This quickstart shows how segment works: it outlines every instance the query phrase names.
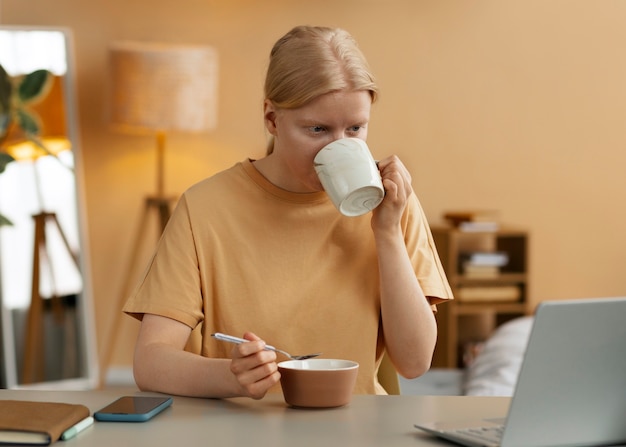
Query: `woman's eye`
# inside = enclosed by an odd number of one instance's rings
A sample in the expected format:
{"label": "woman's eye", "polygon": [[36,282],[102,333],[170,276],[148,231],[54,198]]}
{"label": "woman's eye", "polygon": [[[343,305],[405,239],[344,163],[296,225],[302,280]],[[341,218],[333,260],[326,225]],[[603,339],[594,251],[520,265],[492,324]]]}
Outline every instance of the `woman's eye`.
{"label": "woman's eye", "polygon": [[324,127],[320,126],[313,126],[311,127],[310,128],[311,132],[316,133],[320,133],[324,131],[325,129]]}
{"label": "woman's eye", "polygon": [[356,134],[360,132],[359,131],[363,128],[360,126],[354,126],[350,128],[349,127],[349,132]]}

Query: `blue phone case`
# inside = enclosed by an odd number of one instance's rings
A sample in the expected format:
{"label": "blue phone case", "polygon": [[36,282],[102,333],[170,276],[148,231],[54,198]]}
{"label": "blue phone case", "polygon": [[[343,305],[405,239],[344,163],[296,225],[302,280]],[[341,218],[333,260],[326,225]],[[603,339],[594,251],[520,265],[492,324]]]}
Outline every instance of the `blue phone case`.
{"label": "blue phone case", "polygon": [[172,404],[173,400],[172,397],[131,396],[124,396],[94,413],[94,417],[97,421],[112,422],[144,422],[150,419]]}

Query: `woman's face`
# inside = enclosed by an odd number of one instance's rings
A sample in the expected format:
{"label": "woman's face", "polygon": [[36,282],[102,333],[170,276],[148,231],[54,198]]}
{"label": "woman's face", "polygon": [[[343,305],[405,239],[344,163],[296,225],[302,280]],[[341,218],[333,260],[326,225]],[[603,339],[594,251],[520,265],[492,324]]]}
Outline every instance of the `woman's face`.
{"label": "woman's face", "polygon": [[320,96],[304,106],[296,109],[277,109],[267,100],[265,106],[265,120],[267,129],[274,137],[274,150],[271,156],[279,174],[272,181],[279,187],[294,192],[315,192],[324,190],[314,169],[313,160],[317,153],[330,142],[342,138],[352,137],[366,140],[371,107],[371,97],[368,91],[339,91]]}

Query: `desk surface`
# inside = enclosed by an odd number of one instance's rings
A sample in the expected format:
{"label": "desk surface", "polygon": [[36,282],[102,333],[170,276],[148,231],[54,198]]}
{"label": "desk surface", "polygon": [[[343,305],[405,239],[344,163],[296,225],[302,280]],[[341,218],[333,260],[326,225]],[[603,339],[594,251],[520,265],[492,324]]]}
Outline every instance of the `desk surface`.
{"label": "desk surface", "polygon": [[[269,395],[259,401],[242,398],[219,400],[175,397],[172,406],[148,422],[138,423],[96,422],[93,426],[69,441],[61,441],[56,445],[89,447],[160,446],[289,446],[391,446],[396,447],[443,446],[448,445],[412,427],[415,422],[429,420],[460,420],[487,417],[504,417],[508,408],[510,399],[498,397],[422,396],[382,396],[356,395],[350,404],[342,408],[309,410],[290,408],[283,402],[282,395]],[[154,393],[125,392],[120,390],[94,391],[64,391],[0,390],[0,400],[9,399],[82,403],[94,412],[123,395],[153,395]]]}

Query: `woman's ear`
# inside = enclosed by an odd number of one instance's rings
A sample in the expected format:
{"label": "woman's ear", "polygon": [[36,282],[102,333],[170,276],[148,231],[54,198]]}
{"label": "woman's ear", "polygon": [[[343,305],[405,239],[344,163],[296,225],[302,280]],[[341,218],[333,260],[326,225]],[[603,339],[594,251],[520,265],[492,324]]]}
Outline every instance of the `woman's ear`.
{"label": "woman's ear", "polygon": [[267,130],[271,135],[276,136],[277,131],[276,118],[277,112],[276,114],[276,109],[274,105],[271,100],[267,99],[264,102],[264,116],[265,126]]}

